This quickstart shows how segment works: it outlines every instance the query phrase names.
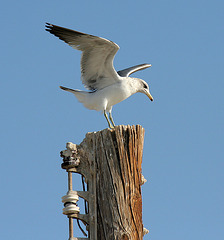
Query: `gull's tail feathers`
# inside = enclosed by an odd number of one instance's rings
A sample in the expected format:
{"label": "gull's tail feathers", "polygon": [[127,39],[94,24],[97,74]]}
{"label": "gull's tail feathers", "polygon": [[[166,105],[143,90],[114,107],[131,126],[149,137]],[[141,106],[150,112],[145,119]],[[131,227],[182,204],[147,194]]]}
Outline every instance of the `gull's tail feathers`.
{"label": "gull's tail feathers", "polygon": [[79,102],[84,103],[85,103],[86,98],[88,94],[89,93],[84,91],[78,90],[76,90],[68,88],[61,86],[60,87],[61,89],[72,93],[76,96]]}

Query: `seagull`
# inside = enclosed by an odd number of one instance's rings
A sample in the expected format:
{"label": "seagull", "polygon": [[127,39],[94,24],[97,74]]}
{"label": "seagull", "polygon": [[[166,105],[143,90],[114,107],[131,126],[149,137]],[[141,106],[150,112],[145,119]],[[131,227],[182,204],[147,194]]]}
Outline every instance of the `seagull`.
{"label": "seagull", "polygon": [[86,108],[91,110],[102,111],[108,123],[109,128],[114,128],[115,124],[112,115],[112,106],[126,99],[132,95],[138,92],[144,93],[153,102],[153,98],[150,93],[148,84],[144,81],[142,79],[129,77],[134,72],[151,67],[151,64],[140,64],[117,72],[114,68],[113,63],[114,57],[120,47],[115,43],[107,39],[95,36],[47,23],[46,24],[46,30],[57,37],[62,40],[73,48],[82,51],[81,60],[81,76],[82,82],[88,91],[83,91],[60,86],[60,89],[73,93],[76,97]]}

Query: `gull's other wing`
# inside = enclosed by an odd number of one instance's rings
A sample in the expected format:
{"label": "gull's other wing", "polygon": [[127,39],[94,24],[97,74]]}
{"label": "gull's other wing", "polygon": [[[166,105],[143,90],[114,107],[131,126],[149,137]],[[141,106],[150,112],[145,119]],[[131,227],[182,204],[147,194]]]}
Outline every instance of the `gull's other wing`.
{"label": "gull's other wing", "polygon": [[152,66],[150,65],[152,64],[139,64],[141,65],[137,65],[123,70],[121,70],[116,73],[120,74],[118,75],[122,77],[127,77],[137,71],[145,69]]}
{"label": "gull's other wing", "polygon": [[80,32],[57,26],[52,24],[46,23],[46,31],[48,31],[52,34],[58,37],[65,42],[75,49],[82,51],[81,64],[81,71],[82,81],[86,88],[92,90],[101,89],[114,83],[119,80],[119,76],[115,70],[113,64],[113,60],[115,55],[119,48],[119,46],[113,42],[103,38],[87,34]]}

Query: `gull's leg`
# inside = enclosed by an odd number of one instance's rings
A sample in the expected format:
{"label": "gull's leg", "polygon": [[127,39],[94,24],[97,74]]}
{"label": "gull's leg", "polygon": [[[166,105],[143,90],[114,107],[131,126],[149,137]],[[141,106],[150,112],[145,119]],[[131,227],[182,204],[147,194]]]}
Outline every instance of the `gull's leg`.
{"label": "gull's leg", "polygon": [[111,114],[112,110],[112,108],[109,112],[109,118],[112,123],[113,127],[115,127],[115,124],[112,117],[112,112]]}
{"label": "gull's leg", "polygon": [[112,130],[113,127],[110,122],[106,113],[106,110],[104,110],[104,115],[108,123],[110,129],[111,128]]}

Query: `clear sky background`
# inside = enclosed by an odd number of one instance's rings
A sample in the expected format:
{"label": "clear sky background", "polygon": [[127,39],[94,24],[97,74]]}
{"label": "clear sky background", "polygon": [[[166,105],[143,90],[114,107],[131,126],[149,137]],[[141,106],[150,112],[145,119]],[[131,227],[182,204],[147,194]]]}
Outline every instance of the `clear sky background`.
{"label": "clear sky background", "polygon": [[116,124],[132,125],[141,124],[145,129],[145,140],[143,160],[143,173],[148,182],[142,187],[143,203],[143,223],[151,231],[143,239],[158,240],[197,240],[224,239],[224,179],[223,138],[224,107],[223,103],[224,77],[224,19],[223,14],[224,4],[223,0],[153,1],[74,1],[49,1],[9,1],[2,2],[0,10],[1,40],[0,69],[0,104],[1,108],[0,121],[1,141],[0,206],[0,239],[36,240],[43,239],[68,239],[68,220],[62,213],[61,197],[67,193],[67,179],[66,172],[60,168],[61,161],[59,152],[65,148],[66,142],[71,141],[78,144],[84,139],[86,133],[101,130],[107,128],[107,123],[102,114],[85,109],[74,96],[59,89],[59,85],[73,88],[84,89],[80,80],[80,52],[74,50],[58,39],[44,30],[47,22],[106,38],[117,43],[121,47],[115,58],[114,65],[117,70],[142,63],[151,63],[152,67],[132,75],[143,79],[148,82],[155,102],[151,102],[144,94],[136,94],[113,108],[113,116]]}

